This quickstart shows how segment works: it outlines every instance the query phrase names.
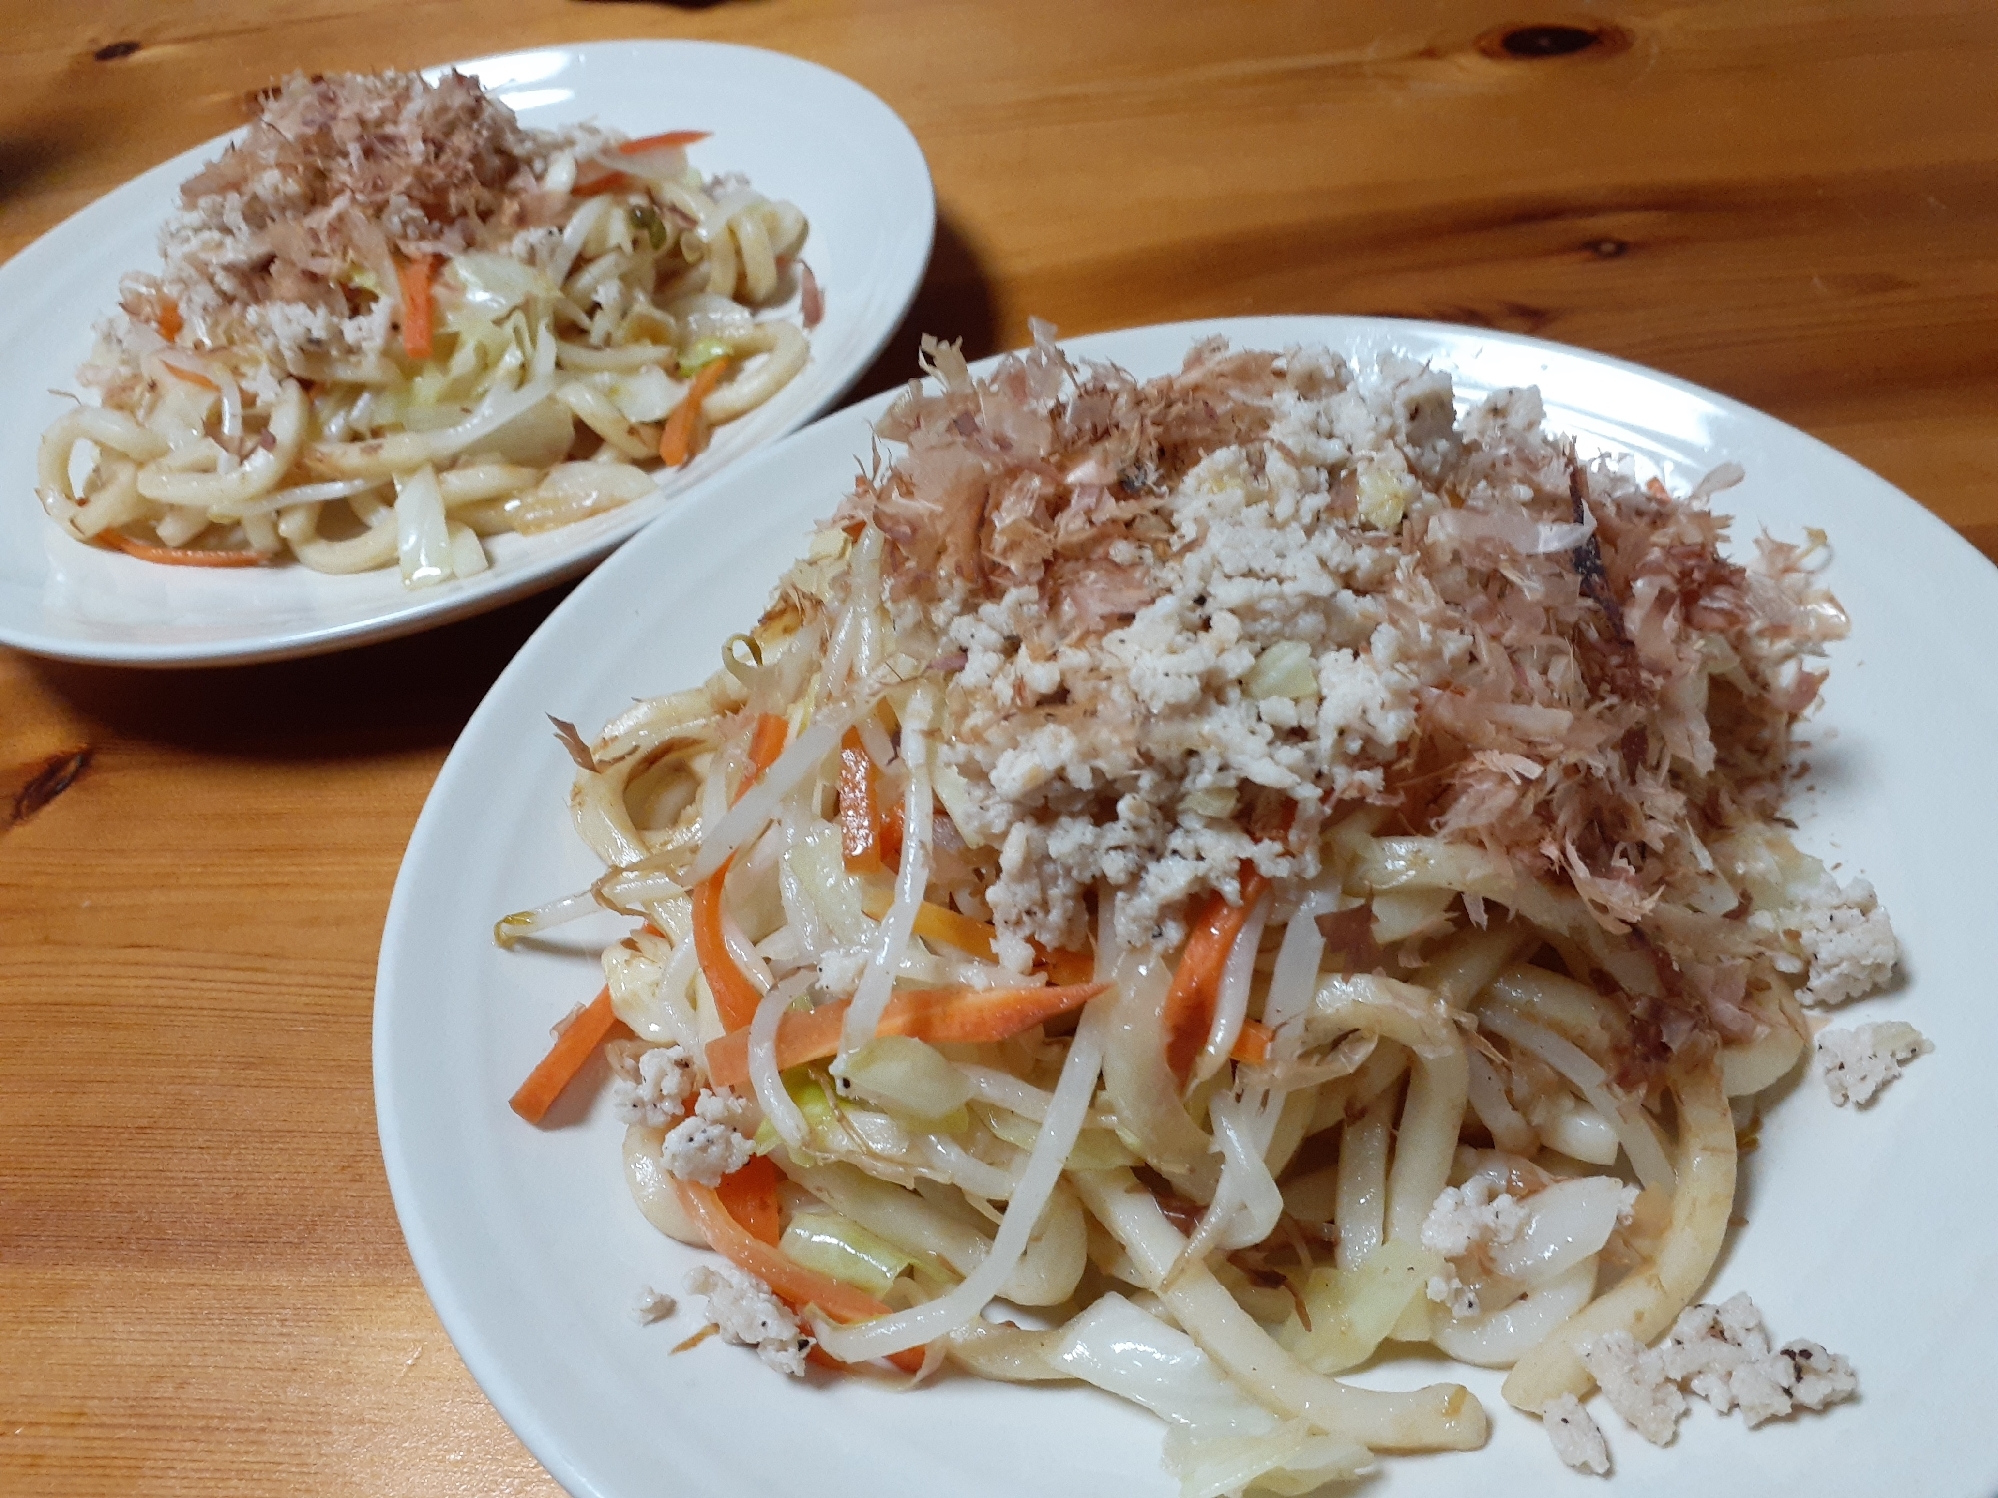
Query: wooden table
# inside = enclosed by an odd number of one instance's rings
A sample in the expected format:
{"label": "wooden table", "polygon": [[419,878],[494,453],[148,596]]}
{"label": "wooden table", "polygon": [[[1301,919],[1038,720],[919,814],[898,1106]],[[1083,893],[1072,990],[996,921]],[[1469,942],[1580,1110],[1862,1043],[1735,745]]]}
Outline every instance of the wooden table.
{"label": "wooden table", "polygon": [[[653,34],[728,39],[794,52],[850,74],[903,114],[929,154],[941,204],[936,253],[911,319],[860,393],[908,377],[919,332],[960,335],[974,357],[1023,342],[1030,314],[1072,333],[1208,314],[1336,311],[1441,318],[1529,332],[1640,360],[1754,403],[1870,464],[1998,557],[1998,9],[1969,2],[1725,5],[1262,2],[1258,4],[746,0],[709,6],[543,0],[212,0],[166,8],[108,0],[13,4],[0,36],[0,251],[11,252],[132,174],[239,121],[245,95],[285,71],[405,67],[567,40]],[[0,652],[0,1492],[26,1494],[358,1495],[556,1492],[467,1377],[417,1283],[394,1220],[376,1145],[368,1026],[378,936],[404,841],[445,752],[487,685],[555,600],[549,596],[409,641],[289,665],[156,674],[56,665]]]}

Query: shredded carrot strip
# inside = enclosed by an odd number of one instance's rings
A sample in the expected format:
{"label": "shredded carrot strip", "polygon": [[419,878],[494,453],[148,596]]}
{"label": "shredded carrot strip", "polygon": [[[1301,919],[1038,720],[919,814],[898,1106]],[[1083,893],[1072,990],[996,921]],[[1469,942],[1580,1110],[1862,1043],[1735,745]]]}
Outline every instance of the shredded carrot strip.
{"label": "shredded carrot strip", "polygon": [[1063,949],[1043,950],[1037,948],[1041,957],[1041,966],[1054,984],[1067,985],[1088,982],[1094,976],[1095,958],[1092,952]]}
{"label": "shredded carrot strip", "polygon": [[641,154],[655,148],[684,147],[698,143],[711,137],[713,132],[701,130],[678,130],[625,141],[616,148],[619,154],[628,155]]}
{"label": "shredded carrot strip", "polygon": [[162,337],[170,343],[176,341],[179,333],[184,327],[183,317],[176,300],[169,298],[163,301],[156,326]]}
{"label": "shredded carrot strip", "polygon": [[738,800],[780,756],[788,736],[788,723],[783,717],[767,713],[759,715],[753,731],[749,750],[750,768],[736,794]]}
{"label": "shredded carrot strip", "polygon": [[780,1241],[781,1225],[778,1188],[780,1173],[768,1156],[755,1156],[746,1166],[723,1178],[716,1191],[728,1213],[756,1240],[774,1246]]}
{"label": "shredded carrot strip", "polygon": [[996,928],[989,923],[981,922],[946,907],[924,901],[919,907],[913,925],[914,935],[940,942],[986,961],[995,961]]}
{"label": "shredded carrot strip", "polygon": [[637,184],[638,179],[622,171],[612,171],[571,188],[571,196],[578,198],[591,197],[624,190]]}
{"label": "shredded carrot strip", "polygon": [[[696,956],[726,1030],[734,1031],[748,1025],[762,996],[728,951],[722,923],[724,884],[732,857],[692,891]],[[756,722],[749,748],[749,766],[734,796],[738,801],[781,754],[789,728],[784,718],[763,713]]]}
{"label": "shredded carrot strip", "polygon": [[662,429],[659,449],[661,460],[669,467],[683,466],[692,457],[698,432],[701,405],[726,374],[732,362],[728,357],[719,357],[702,366],[695,376],[685,396],[669,415]]}
{"label": "shredded carrot strip", "polygon": [[1275,1033],[1270,1027],[1250,1018],[1244,1021],[1242,1030],[1230,1054],[1232,1060],[1254,1064],[1259,1064],[1267,1060]]}
{"label": "shredded carrot strip", "polygon": [[427,359],[433,350],[433,307],[432,284],[436,256],[421,255],[397,264],[403,302],[402,335],[405,352],[413,359]]}
{"label": "shredded carrot strip", "polygon": [[1165,1002],[1166,1059],[1175,1076],[1184,1083],[1209,1033],[1223,971],[1236,937],[1269,881],[1245,863],[1241,875],[1241,902],[1231,906],[1214,890],[1203,896],[1192,918],[1193,928],[1177,968]]}
{"label": "shredded carrot strip", "polygon": [[[676,1178],[674,1184],[683,1207],[707,1237],[711,1247],[735,1265],[758,1278],[796,1310],[815,1305],[835,1321],[856,1322],[887,1314],[889,1308],[864,1292],[794,1262],[776,1248],[756,1238],[732,1217],[716,1190]],[[908,1373],[919,1371],[923,1359],[919,1348],[892,1355],[889,1360]]]}
{"label": "shredded carrot strip", "polygon": [[[918,905],[912,928],[913,935],[938,942],[986,961],[996,960],[996,928],[989,923],[978,921],[947,907],[925,901]],[[892,905],[892,893],[876,888],[863,893],[862,908],[869,917],[878,921],[884,917]],[[1090,966],[1077,981],[1085,981],[1093,972],[1093,959],[1088,959]]]}
{"label": "shredded carrot strip", "polygon": [[186,368],[162,358],[160,365],[176,377],[194,385],[213,391],[218,391],[219,387],[212,379],[196,370]]}
{"label": "shredded carrot strip", "polygon": [[736,1031],[749,1025],[762,995],[729,954],[722,923],[723,887],[732,857],[705,880],[696,885],[692,893],[694,938],[698,963],[714,998],[718,1015],[727,1031]]}
{"label": "shredded carrot strip", "polygon": [[[1078,1009],[1107,985],[1091,984],[994,989],[947,988],[904,992],[889,1000],[877,1034],[910,1036],[935,1043],[989,1043],[1007,1039],[1061,1014]],[[780,1018],[776,1039],[777,1065],[781,1070],[838,1054],[843,1019],[851,1001],[841,1000],[805,1012],[789,1011]],[[748,1034],[737,1031],[718,1037],[705,1048],[710,1078],[716,1086],[742,1086],[748,1081]]]}
{"label": "shredded carrot strip", "polygon": [[897,799],[883,809],[876,836],[885,862],[890,866],[899,866],[903,844],[906,808],[903,800]]}
{"label": "shredded carrot strip", "polygon": [[229,568],[261,565],[269,559],[265,554],[253,551],[171,547],[141,541],[112,529],[99,533],[98,540],[106,546],[145,561],[162,564],[194,567]]}
{"label": "shredded carrot strip", "polygon": [[885,866],[877,834],[879,820],[876,790],[878,770],[865,749],[857,729],[849,728],[841,740],[838,806],[844,864],[848,873],[864,875],[882,872]]}
{"label": "shredded carrot strip", "polygon": [[623,1028],[612,1009],[610,993],[607,985],[572,1023],[557,1037],[552,1047],[512,1097],[510,1105],[515,1113],[530,1123],[539,1123],[557,1098],[581,1070],[591,1055],[614,1031]]}

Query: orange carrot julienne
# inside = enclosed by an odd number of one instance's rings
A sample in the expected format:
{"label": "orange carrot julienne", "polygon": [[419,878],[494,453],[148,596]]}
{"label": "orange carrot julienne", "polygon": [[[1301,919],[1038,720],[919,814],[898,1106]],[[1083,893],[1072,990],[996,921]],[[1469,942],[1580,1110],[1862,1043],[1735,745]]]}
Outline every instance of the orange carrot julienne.
{"label": "orange carrot julienne", "polygon": [[735,1032],[749,1025],[762,995],[740,968],[728,950],[722,922],[724,883],[732,858],[693,888],[693,933],[698,962],[715,1001],[717,1012],[726,1030]]}
{"label": "orange carrot julienne", "polygon": [[913,925],[913,934],[945,944],[986,961],[995,961],[996,928],[989,923],[981,922],[943,906],[924,901],[918,908]]}
{"label": "orange carrot julienne", "polygon": [[1241,878],[1241,901],[1230,906],[1217,891],[1208,891],[1193,913],[1193,927],[1165,1000],[1166,1059],[1175,1077],[1184,1083],[1211,1029],[1222,974],[1236,938],[1269,881],[1244,863]]}
{"label": "orange carrot julienne", "polygon": [[841,828],[843,861],[847,872],[862,875],[881,872],[885,868],[878,835],[877,770],[856,728],[849,728],[841,740],[838,815]]}
{"label": "orange carrot julienne", "polygon": [[514,1094],[509,1104],[515,1113],[530,1123],[539,1123],[557,1098],[581,1070],[591,1055],[621,1024],[612,1009],[610,993],[607,985],[556,1039],[551,1049]]}
{"label": "orange carrot julienne", "polygon": [[659,452],[662,462],[671,467],[683,466],[693,455],[702,403],[714,390],[728,371],[732,361],[725,356],[709,361],[696,373],[683,399],[668,416],[661,432]]}
{"label": "orange carrot julienne", "polygon": [[[710,1246],[733,1264],[760,1279],[796,1310],[813,1305],[835,1321],[856,1322],[887,1314],[890,1308],[862,1291],[796,1263],[778,1249],[756,1238],[732,1217],[716,1190],[676,1178],[673,1183],[683,1207],[708,1239]],[[920,1348],[892,1355],[889,1360],[906,1372],[919,1371],[923,1359]]]}
{"label": "orange carrot julienne", "polygon": [[625,172],[614,170],[572,187],[570,196],[580,198],[591,197],[624,190],[637,184],[638,179]]}
{"label": "orange carrot julienne", "polygon": [[751,770],[737,790],[736,800],[780,757],[788,734],[788,723],[782,716],[765,713],[758,716],[752,735],[749,751]]}
{"label": "orange carrot julienne", "polygon": [[403,302],[402,335],[405,352],[413,359],[427,359],[433,350],[433,313],[432,280],[437,257],[420,255],[399,263],[397,267]]}
{"label": "orange carrot julienne", "polygon": [[156,326],[162,337],[170,343],[176,341],[184,323],[177,301],[168,297],[162,301]]}
{"label": "orange carrot julienne", "polygon": [[619,155],[636,155],[658,148],[683,147],[699,143],[711,137],[712,132],[703,130],[678,130],[625,141],[615,147]]}
{"label": "orange carrot julienne", "polygon": [[1244,1021],[1242,1029],[1230,1054],[1231,1059],[1252,1064],[1259,1064],[1267,1060],[1274,1037],[1274,1032],[1270,1027],[1252,1019]]}
{"label": "orange carrot julienne", "polygon": [[[890,999],[876,1033],[908,1036],[936,1043],[987,1043],[1008,1039],[1059,1015],[1079,1008],[1107,985],[1091,984],[994,989],[948,988],[903,992]],[[805,1012],[789,1011],[780,1018],[776,1038],[777,1066],[781,1070],[838,1054],[844,1017],[851,1001],[842,1000]],[[736,1030],[708,1044],[705,1056],[711,1080],[717,1086],[742,1086],[748,1082],[748,1033]]]}
{"label": "orange carrot julienne", "polygon": [[725,1177],[717,1188],[717,1193],[729,1214],[756,1240],[774,1246],[780,1241],[781,1226],[778,1186],[781,1176],[775,1164],[766,1156],[755,1156],[747,1165]]}
{"label": "orange carrot julienne", "polygon": [[270,560],[265,554],[253,551],[173,547],[144,542],[110,529],[99,533],[97,539],[105,546],[142,560],[160,564],[196,567],[225,568],[256,566]]}
{"label": "orange carrot julienne", "polygon": [[[693,889],[694,936],[697,958],[725,1028],[732,1031],[748,1025],[762,996],[729,953],[722,923],[724,882],[733,857]],[[738,801],[781,754],[789,728],[785,718],[765,713],[757,718],[749,748],[749,765],[734,795]]]}
{"label": "orange carrot julienne", "polygon": [[1093,977],[1095,969],[1094,953],[1067,949],[1039,950],[1040,954],[1040,965],[1053,983],[1061,985],[1084,983]]}
{"label": "orange carrot julienne", "polygon": [[161,366],[176,377],[195,385],[214,391],[219,389],[215,381],[199,371],[176,364],[167,359],[160,359]]}

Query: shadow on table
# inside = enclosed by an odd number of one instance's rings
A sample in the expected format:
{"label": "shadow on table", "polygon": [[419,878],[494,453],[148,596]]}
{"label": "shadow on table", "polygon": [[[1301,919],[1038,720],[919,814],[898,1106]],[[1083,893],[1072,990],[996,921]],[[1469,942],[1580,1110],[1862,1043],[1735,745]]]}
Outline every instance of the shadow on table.
{"label": "shadow on table", "polygon": [[845,405],[900,386],[920,373],[918,362],[921,338],[927,334],[947,340],[962,339],[965,358],[974,360],[999,352],[997,322],[989,276],[970,245],[949,214],[939,211],[931,257],[911,308],[876,360],[848,392]]}
{"label": "shadow on table", "polygon": [[315,759],[443,747],[451,744],[502,669],[574,584],[565,584],[485,614],[403,638],[310,658],[250,665],[174,670],[145,670],[41,660],[28,663],[45,688],[108,726],[119,737],[172,744],[210,754]]}

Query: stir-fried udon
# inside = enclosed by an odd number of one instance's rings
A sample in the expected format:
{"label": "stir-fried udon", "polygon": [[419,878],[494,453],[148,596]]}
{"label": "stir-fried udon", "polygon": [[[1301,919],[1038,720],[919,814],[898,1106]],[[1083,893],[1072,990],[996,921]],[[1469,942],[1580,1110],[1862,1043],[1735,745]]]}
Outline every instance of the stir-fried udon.
{"label": "stir-fried udon", "polygon": [[1157,1411],[1185,1492],[1300,1491],[1360,1471],[1379,1453],[1479,1446],[1488,1414],[1458,1383],[1381,1393],[1336,1377],[1402,1344],[1508,1372],[1504,1398],[1545,1421],[1565,1459],[1603,1471],[1603,1435],[1578,1401],[1596,1387],[1648,1439],[1670,1440],[1689,1390],[1756,1423],[1851,1394],[1852,1368],[1813,1342],[1773,1346],[1751,1301],[1697,1306],[1734,1202],[1737,1104],[1791,1073],[1811,1034],[1804,1011],[1871,992],[1893,972],[1896,941],[1868,885],[1838,882],[1777,823],[1795,725],[1824,678],[1805,666],[1846,624],[1817,572],[1824,545],[1761,539],[1736,563],[1709,500],[1731,470],[1679,495],[1546,429],[1534,391],[1501,390],[1460,414],[1448,375],[1404,360],[1357,372],[1327,352],[1196,349],[1180,374],[1142,384],[1110,367],[1074,367],[1046,340],[977,381],[947,346],[878,428],[899,455],[862,477],[704,687],[638,703],[587,744],[567,725],[576,827],[609,871],[593,889],[500,923],[503,942],[606,905],[640,923],[603,957],[607,983],[514,1102],[535,1118],[589,1050],[609,1035],[630,1188],[651,1222],[732,1262],[696,1275],[714,1325],[776,1366],[952,1363],[996,1380],[1085,1380]]}
{"label": "stir-fried udon", "polygon": [[489,564],[480,536],[548,530],[647,496],[661,467],[687,463],[713,426],[758,408],[804,368],[821,295],[799,256],[808,226],[794,205],[761,197],[739,176],[704,177],[686,157],[703,132],[681,131],[633,140],[591,127],[530,131],[466,76],[293,76],[268,96],[244,138],[182,186],[181,209],[162,230],[163,270],[132,277],[81,378],[102,400],[70,409],[45,432],[38,459],[38,497],[71,536],[159,563],[248,566],[288,554],[317,572],[352,573],[396,564],[412,588],[475,574]]}

